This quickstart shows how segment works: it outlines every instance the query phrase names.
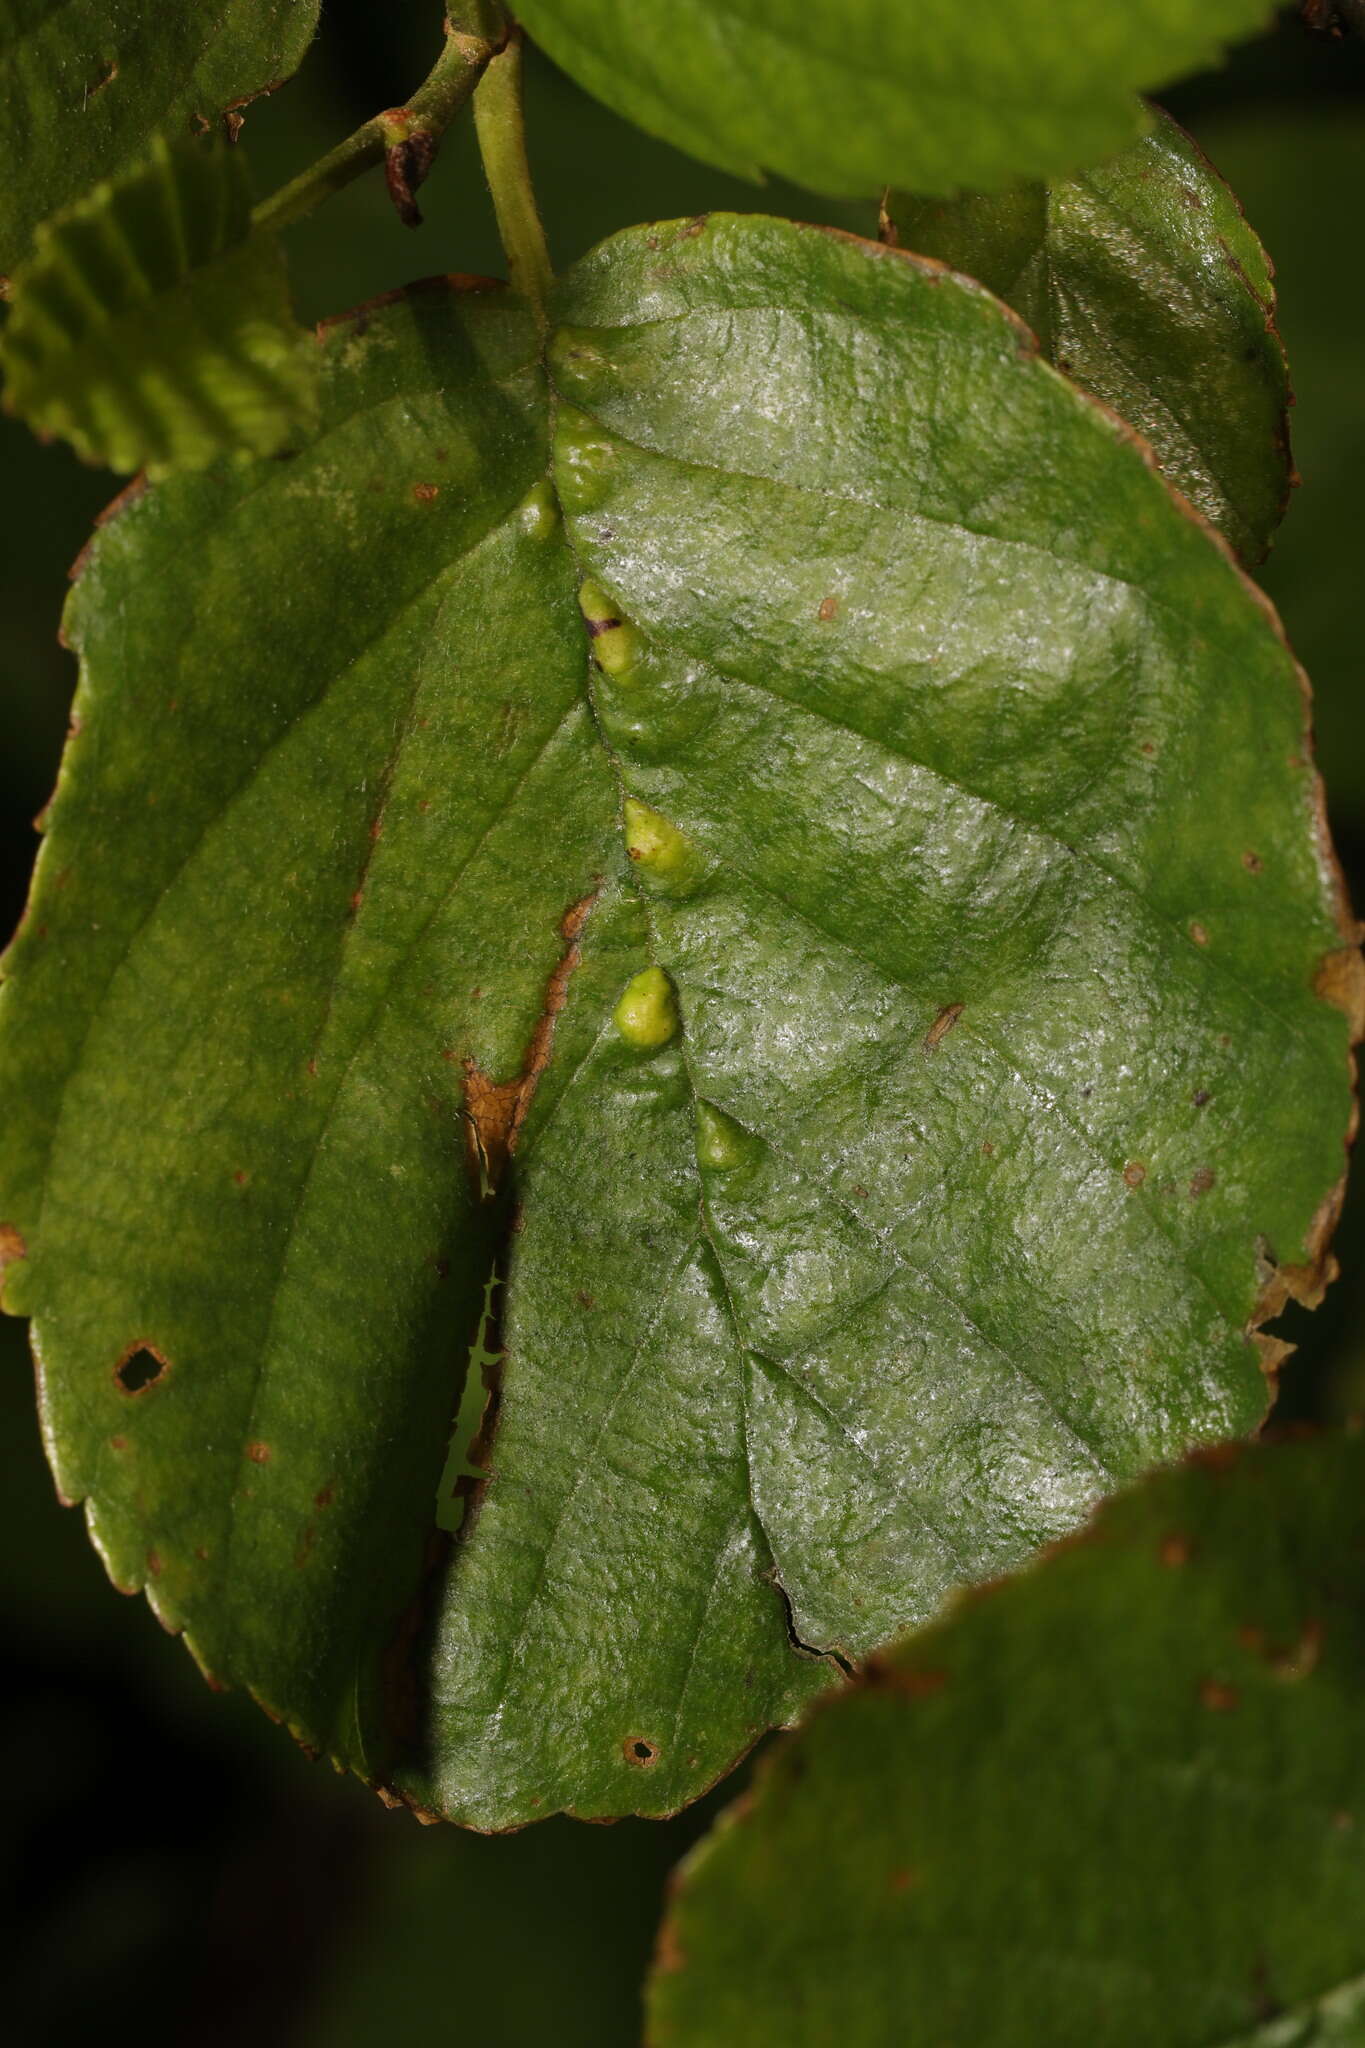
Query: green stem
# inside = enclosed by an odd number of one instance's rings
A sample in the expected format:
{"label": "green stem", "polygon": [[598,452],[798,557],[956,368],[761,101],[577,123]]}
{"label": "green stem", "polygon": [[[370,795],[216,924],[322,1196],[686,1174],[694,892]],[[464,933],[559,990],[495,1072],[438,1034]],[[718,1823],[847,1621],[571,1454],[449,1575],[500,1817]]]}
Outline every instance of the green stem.
{"label": "green stem", "polygon": [[349,138],[254,209],[253,227],[269,231],[287,227],[385,158],[389,150],[419,132],[438,138],[471,94],[499,48],[503,31],[498,10],[477,5],[472,11],[477,33],[448,23],[444,48],[431,72],[404,107],[383,111],[362,125]]}
{"label": "green stem", "polygon": [[521,52],[519,36],[514,32],[503,49],[490,60],[474,96],[474,117],[480,150],[513,288],[531,304],[543,329],[547,324],[546,305],[553,279],[547,244],[535,200],[526,153],[521,84]]}

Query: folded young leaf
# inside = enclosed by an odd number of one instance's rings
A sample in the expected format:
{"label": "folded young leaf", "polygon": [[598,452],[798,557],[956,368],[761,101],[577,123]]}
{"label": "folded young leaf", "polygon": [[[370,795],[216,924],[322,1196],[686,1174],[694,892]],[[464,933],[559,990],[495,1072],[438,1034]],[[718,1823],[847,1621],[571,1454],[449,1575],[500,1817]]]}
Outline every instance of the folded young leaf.
{"label": "folded young leaf", "polygon": [[174,145],[158,137],[137,169],[99,187],[37,231],[34,253],[15,280],[13,309],[0,340],[5,406],[41,434],[65,438],[85,459],[125,471],[203,465],[225,449],[271,455],[309,418],[316,394],[317,355],[293,319],[283,253],[275,236],[252,232],[249,186],[241,157],[220,138]]}
{"label": "folded young leaf", "polygon": [[1264,0],[1130,0],[1122,7],[1096,6],[1093,0],[996,0],[988,9],[964,7],[952,0],[716,0],[521,0],[516,12],[530,33],[575,80],[625,117],[705,161],[757,179],[765,168],[831,195],[870,196],[887,183],[936,194],[1063,172],[1110,155],[1143,132],[1148,116],[1133,94],[1217,61],[1229,41],[1264,28],[1270,12]]}
{"label": "folded young leaf", "polygon": [[1212,1452],[1106,1505],[1086,1532],[1019,1576],[959,1602],[944,1619],[879,1660],[761,1768],[751,1797],[725,1814],[687,1866],[657,1954],[649,2038],[654,2047],[822,2048],[831,2041],[901,2048],[953,2041],[993,2048],[1045,2038],[1057,2048],[1296,2048],[1365,2039],[1365,1757],[1359,1737],[1365,1693],[1365,1439],[1353,1437]]}
{"label": "folded young leaf", "polygon": [[[120,1584],[142,1586],[216,1676],[248,1684],[304,1737],[423,1808],[497,1828],[553,1812],[670,1811],[870,1647],[1070,1526],[1119,1478],[1261,1419],[1267,1394],[1251,1320],[1320,1287],[1350,1105],[1347,1016],[1357,982],[1306,745],[1300,678],[1265,605],[1117,424],[1054,372],[987,293],[877,245],[762,218],[716,218],[618,235],[564,281],[547,382],[533,321],[500,290],[424,290],[339,323],[325,343],[321,429],[294,459],[175,477],[129,502],[95,539],[67,616],[83,664],[76,719],[29,912],[0,990],[0,1211],[12,1256],[7,1306],[34,1316],[51,1455]],[[494,1259],[505,1367],[475,1462],[487,1470],[453,1542],[435,1528],[435,1495]]]}
{"label": "folded young leaf", "polygon": [[1231,191],[1194,143],[1167,115],[1157,112],[1153,133],[1109,161],[1069,179],[941,202],[888,193],[885,214],[899,244],[946,262],[985,283],[1029,323],[1049,359],[1133,424],[1147,438],[1165,472],[1249,563],[1263,559],[1288,502],[1291,473],[1287,412],[1290,396],[1287,359],[1276,331],[1273,268]]}
{"label": "folded young leaf", "polygon": [[108,0],[0,0],[0,131],[23,146],[10,152],[0,186],[0,271],[10,272],[27,256],[35,227],[102,180],[135,166],[158,131],[177,137],[203,130],[257,96],[283,82],[300,64],[316,26],[320,0],[155,0],[155,4],[111,6]]}

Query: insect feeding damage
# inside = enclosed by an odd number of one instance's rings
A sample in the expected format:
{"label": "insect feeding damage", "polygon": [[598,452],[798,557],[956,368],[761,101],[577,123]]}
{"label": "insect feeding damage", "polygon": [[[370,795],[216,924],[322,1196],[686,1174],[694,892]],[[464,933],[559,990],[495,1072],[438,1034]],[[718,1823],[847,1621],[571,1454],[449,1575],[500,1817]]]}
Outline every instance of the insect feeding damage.
{"label": "insect feeding damage", "polygon": [[547,983],[543,1007],[527,1047],[520,1072],[509,1082],[496,1082],[467,1055],[462,1063],[466,1147],[470,1171],[486,1200],[500,1190],[539,1082],[550,1058],[557,1018],[567,999],[569,983],[580,956],[582,932],[600,889],[600,883],[566,911],[558,927],[566,946]]}

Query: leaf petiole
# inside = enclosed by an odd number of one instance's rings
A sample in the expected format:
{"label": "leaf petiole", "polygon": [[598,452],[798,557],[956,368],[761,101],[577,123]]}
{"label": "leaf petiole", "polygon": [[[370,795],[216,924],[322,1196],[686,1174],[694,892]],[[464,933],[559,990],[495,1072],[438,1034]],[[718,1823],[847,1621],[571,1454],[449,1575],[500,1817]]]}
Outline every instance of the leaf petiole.
{"label": "leaf petiole", "polygon": [[532,306],[543,329],[546,324],[545,308],[553,277],[547,244],[533,191],[525,143],[520,35],[514,31],[502,49],[490,59],[474,97],[474,118],[481,155],[513,288]]}

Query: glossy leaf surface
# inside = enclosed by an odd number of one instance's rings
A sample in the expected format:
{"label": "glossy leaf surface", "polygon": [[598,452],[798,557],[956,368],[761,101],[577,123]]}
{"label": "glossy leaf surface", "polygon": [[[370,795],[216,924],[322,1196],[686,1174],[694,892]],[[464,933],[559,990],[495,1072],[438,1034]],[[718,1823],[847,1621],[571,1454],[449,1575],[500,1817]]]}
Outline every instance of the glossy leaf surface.
{"label": "glossy leaf surface", "polygon": [[745,1808],[732,1808],[693,1857],[661,1944],[649,2038],[654,2048],[815,2047],[833,2039],[902,2048],[953,2040],[994,2048],[1037,2039],[1040,2013],[1057,2048],[1354,2047],[1365,2035],[1365,1766],[1358,1734],[1365,1687],[1365,1443],[1356,1436],[1227,1452],[1159,1476],[1103,1509],[1087,1533],[1020,1576],[972,1597],[891,1653],[768,1761]]}
{"label": "glossy leaf surface", "polygon": [[291,75],[303,58],[318,19],[318,0],[105,0],[0,0],[0,131],[24,144],[11,154],[0,190],[0,270],[11,271],[27,254],[35,227],[102,180],[134,166],[158,131],[177,137],[202,130]]}
{"label": "glossy leaf surface", "polygon": [[1049,359],[1133,425],[1149,441],[1166,474],[1249,562],[1263,558],[1289,498],[1288,367],[1274,323],[1274,283],[1269,260],[1228,187],[1189,137],[1160,112],[1151,134],[1104,164],[1068,179],[940,202],[889,194],[886,210],[902,245],[951,264],[989,286],[1030,325]]}
{"label": "glossy leaf surface", "polygon": [[34,253],[15,279],[13,310],[0,342],[6,406],[41,434],[67,439],[85,459],[125,471],[203,465],[224,449],[272,455],[312,411],[317,356],[292,317],[284,259],[276,236],[251,233],[250,194],[243,160],[222,138],[173,145],[156,137],[143,164],[105,184],[37,231]]}
{"label": "glossy leaf surface", "polygon": [[753,177],[771,169],[815,190],[844,195],[872,194],[888,183],[920,192],[948,192],[1061,171],[1107,156],[1144,131],[1147,117],[1133,93],[1215,62],[1229,41],[1264,28],[1268,12],[1261,0],[1131,0],[1122,8],[1095,7],[1089,0],[1007,0],[972,10],[944,0],[747,0],[739,7],[721,0],[526,0],[516,11],[528,30],[577,82],[652,133],[719,167]]}
{"label": "glossy leaf surface", "polygon": [[[34,1314],[52,1455],[120,1583],[141,1585],[218,1676],[249,1684],[305,1737],[423,1807],[494,1827],[554,1811],[671,1810],[838,1673],[826,1654],[857,1655],[1076,1521],[1099,1491],[1189,1443],[1254,1426],[1267,1397],[1249,1317],[1317,1284],[1349,1110],[1346,1002],[1353,983],[1305,751],[1299,677],[1262,603],[1114,423],[1047,367],[989,295],[877,246],[773,221],[722,217],[617,236],[564,282],[546,384],[532,324],[503,292],[427,291],[337,325],[325,343],[321,430],[295,458],[175,478],[133,500],[97,536],[67,619],[83,664],[77,716],[31,907],[0,994],[0,1050],[11,1309]],[[474,1462],[489,1472],[452,1542],[433,1526],[466,1354],[497,1259],[504,1377]]]}

